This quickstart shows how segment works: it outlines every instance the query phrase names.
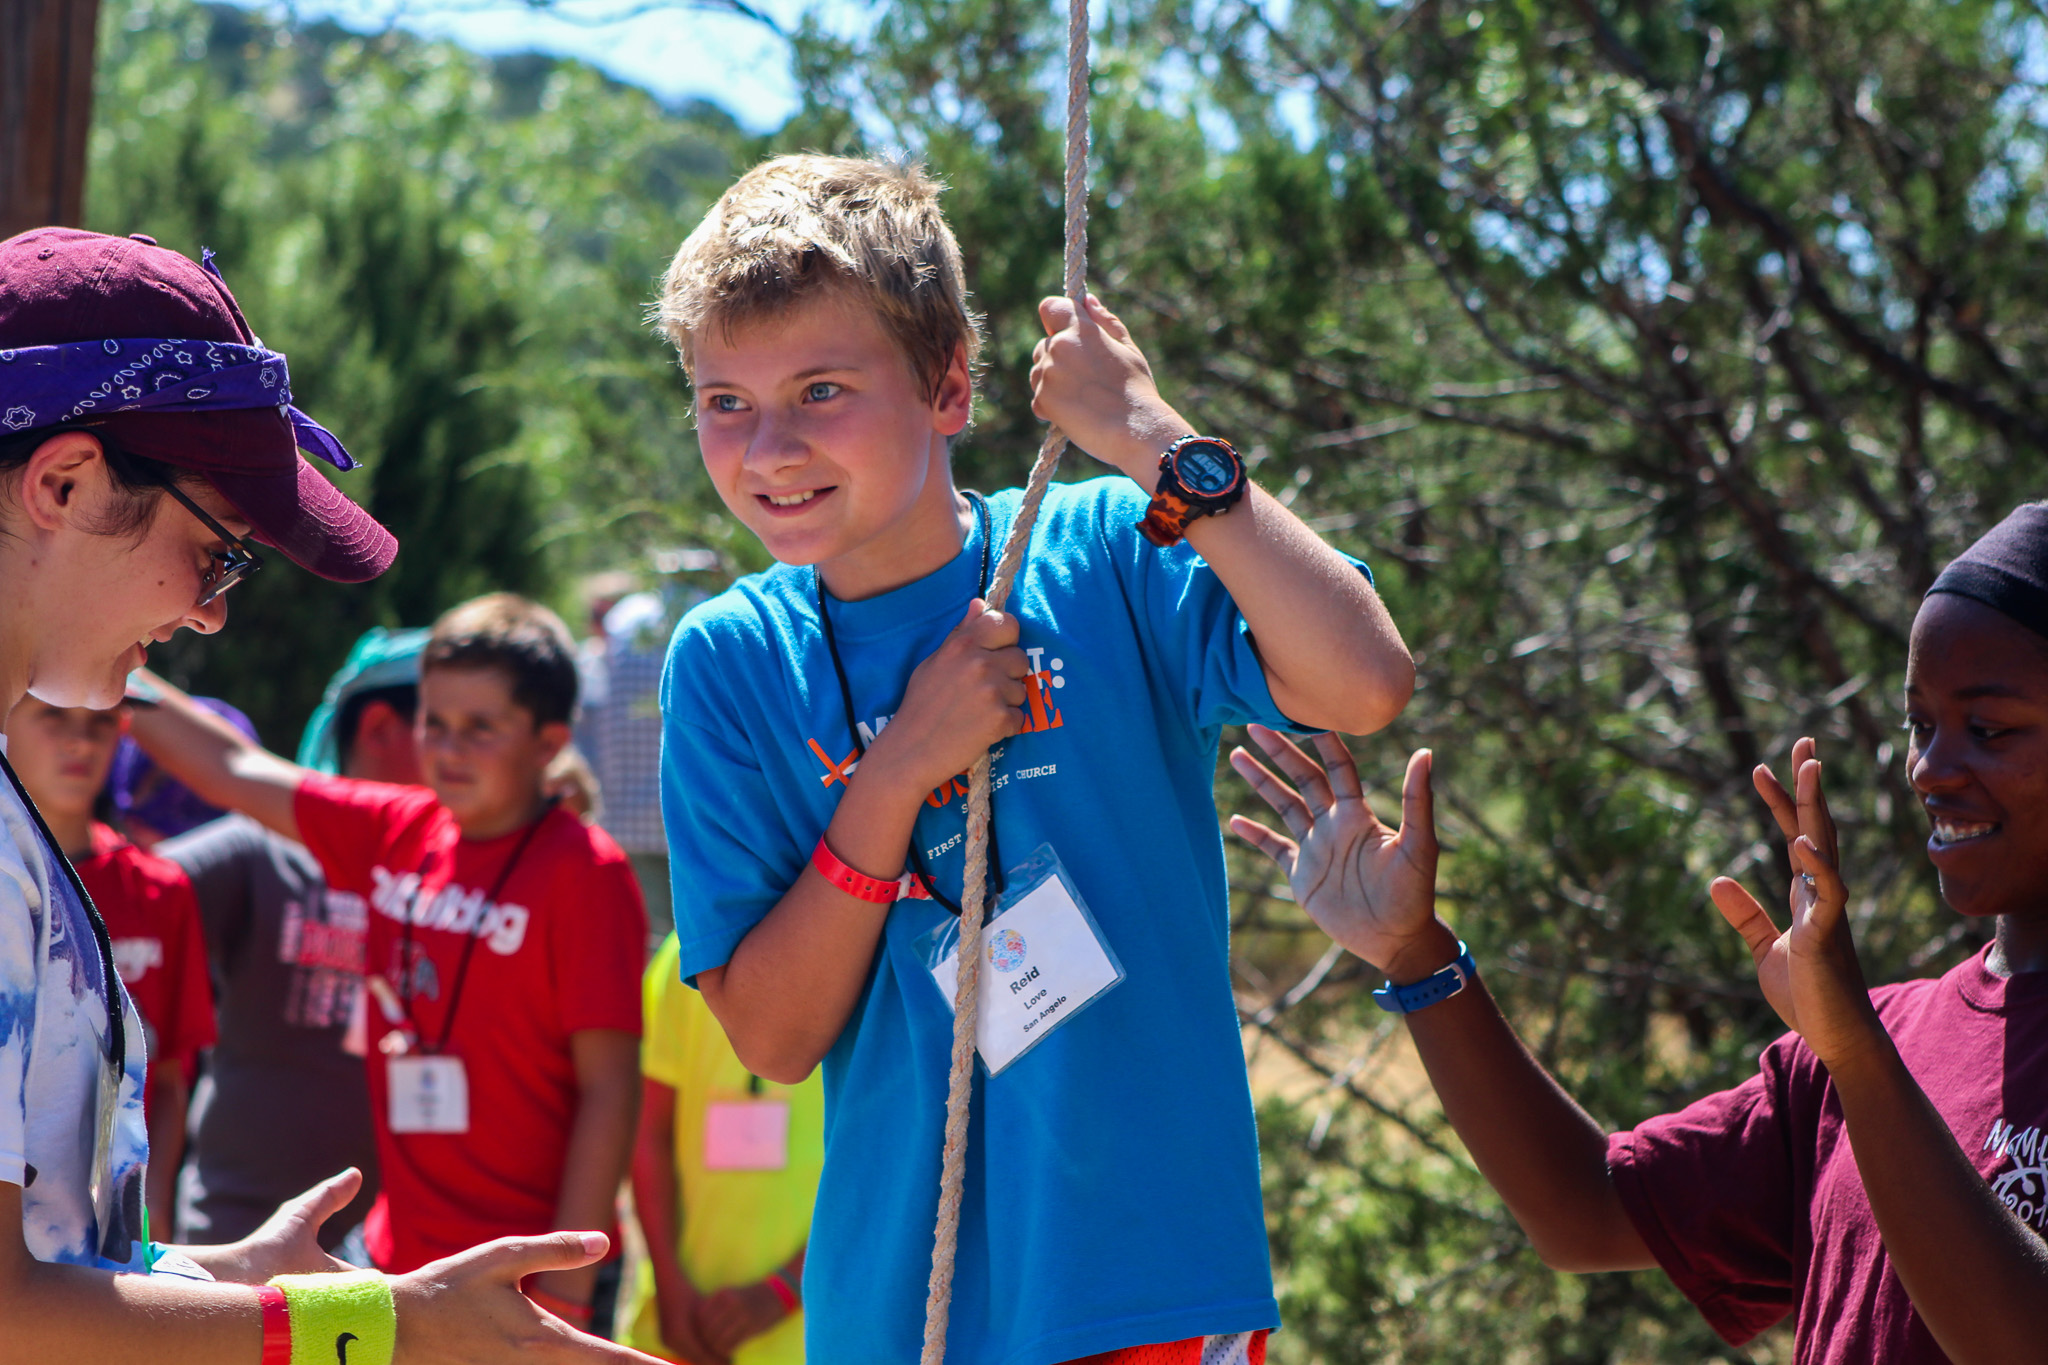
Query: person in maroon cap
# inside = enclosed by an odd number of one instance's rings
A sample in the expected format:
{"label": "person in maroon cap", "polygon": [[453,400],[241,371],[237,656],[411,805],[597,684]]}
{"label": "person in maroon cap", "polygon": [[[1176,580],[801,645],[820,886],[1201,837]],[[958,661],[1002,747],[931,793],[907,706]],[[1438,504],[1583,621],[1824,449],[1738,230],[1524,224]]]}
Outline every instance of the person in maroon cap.
{"label": "person in maroon cap", "polygon": [[[53,706],[115,706],[148,647],[184,628],[211,634],[225,624],[224,592],[262,565],[253,539],[329,580],[362,582],[386,570],[398,549],[394,538],[302,457],[303,450],[343,471],[354,466],[341,443],[293,406],[286,360],[253,335],[209,255],[198,264],[143,238],[44,228],[0,242],[0,606],[0,718],[30,693]],[[318,1227],[353,1196],[361,1176],[348,1170],[288,1203],[250,1239],[223,1247],[168,1248],[150,1241],[142,1197],[147,1150],[141,1107],[144,1070],[143,1030],[115,970],[105,925],[0,750],[0,1051],[0,1363],[263,1365],[293,1357],[292,1331],[330,1324],[324,1279],[268,1287],[273,1275],[346,1271],[317,1247]],[[361,1330],[296,1343],[298,1358],[371,1365],[504,1360],[646,1362],[648,1357],[578,1333],[516,1292],[523,1276],[592,1264],[607,1246],[602,1234],[565,1232],[497,1241],[350,1293]]]}

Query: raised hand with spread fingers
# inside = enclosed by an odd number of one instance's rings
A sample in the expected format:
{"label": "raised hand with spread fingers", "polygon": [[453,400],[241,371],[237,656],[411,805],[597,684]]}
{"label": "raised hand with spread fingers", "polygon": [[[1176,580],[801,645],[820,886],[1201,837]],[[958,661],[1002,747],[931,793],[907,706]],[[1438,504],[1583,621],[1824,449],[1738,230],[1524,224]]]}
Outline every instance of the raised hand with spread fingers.
{"label": "raised hand with spread fingers", "polygon": [[1456,955],[1455,938],[1434,914],[1434,891],[1438,851],[1432,817],[1431,752],[1420,749],[1409,760],[1402,794],[1402,820],[1397,832],[1381,822],[1365,796],[1354,761],[1341,739],[1325,732],[1312,741],[1323,763],[1320,767],[1292,741],[1265,726],[1248,727],[1255,741],[1294,787],[1240,746],[1230,754],[1231,765],[1278,814],[1292,838],[1239,814],[1230,818],[1230,830],[1271,857],[1288,875],[1295,901],[1337,942],[1397,980],[1434,972]]}
{"label": "raised hand with spread fingers", "polygon": [[1725,877],[1714,880],[1709,891],[1722,916],[1742,935],[1751,950],[1764,994],[1787,1026],[1799,1033],[1822,1062],[1832,1065],[1854,1051],[1882,1045],[1884,1035],[1857,958],[1846,913],[1847,889],[1840,872],[1836,831],[1822,788],[1822,770],[1812,738],[1801,738],[1793,748],[1794,789],[1790,793],[1768,767],[1757,766],[1752,779],[1788,843],[1793,870],[1788,895],[1790,922],[1782,932],[1761,904],[1740,883]]}

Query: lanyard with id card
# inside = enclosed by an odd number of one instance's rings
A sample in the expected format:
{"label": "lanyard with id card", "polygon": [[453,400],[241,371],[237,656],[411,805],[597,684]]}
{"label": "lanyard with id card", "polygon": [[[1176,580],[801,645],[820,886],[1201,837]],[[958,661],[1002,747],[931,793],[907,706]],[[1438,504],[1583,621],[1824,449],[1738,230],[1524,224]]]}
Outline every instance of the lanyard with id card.
{"label": "lanyard with id card", "polygon": [[[1007,885],[983,931],[984,962],[978,977],[977,1048],[992,1077],[999,1074],[1125,978],[1123,968],[1051,845],[1043,845],[1008,874]],[[918,942],[918,952],[950,1009],[956,1007],[960,941],[958,920],[947,921]]]}
{"label": "lanyard with id card", "polygon": [[[462,1059],[446,1053],[481,928],[535,835],[554,808],[551,800],[538,819],[528,825],[480,905],[466,938],[437,1041],[428,1045],[412,1011],[412,930],[418,901],[407,907],[402,923],[402,958],[405,965],[405,990],[396,1003],[405,1023],[387,1033],[378,1046],[386,1058],[387,1120],[392,1134],[463,1134],[469,1131],[470,1120],[467,1075]],[[391,1011],[388,987],[375,992],[389,1019]],[[372,988],[386,984],[373,978]]]}
{"label": "lanyard with id card", "polygon": [[[994,916],[984,925],[985,968],[980,974],[977,1046],[991,1075],[998,1074],[1124,977],[1124,972],[1071,877],[1050,845],[1042,845],[1005,877],[991,797],[989,833],[989,868],[997,879]],[[951,1010],[956,999],[960,907],[945,897],[923,861],[922,841],[913,835],[910,852],[915,874],[932,899],[954,916],[919,942],[918,952]],[[816,603],[849,728],[859,753],[865,750],[822,579],[814,568]],[[978,595],[986,600],[990,581],[992,549],[991,521],[984,498],[969,491],[983,544]]]}

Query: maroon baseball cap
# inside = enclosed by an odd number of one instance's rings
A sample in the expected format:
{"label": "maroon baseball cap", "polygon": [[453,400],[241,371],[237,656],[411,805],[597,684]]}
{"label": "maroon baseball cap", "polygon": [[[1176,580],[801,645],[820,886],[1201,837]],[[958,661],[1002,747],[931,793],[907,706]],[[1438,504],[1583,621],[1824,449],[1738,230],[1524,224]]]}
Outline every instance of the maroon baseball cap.
{"label": "maroon baseball cap", "polygon": [[[0,241],[0,349],[112,339],[167,338],[258,345],[228,287],[215,273],[144,235],[116,237],[63,228],[40,228]],[[312,467],[299,452],[291,420],[283,410],[271,407],[193,412],[116,412],[83,424],[106,435],[124,451],[202,474],[252,525],[255,537],[320,577],[343,582],[364,582],[387,570],[398,550],[395,537]]]}

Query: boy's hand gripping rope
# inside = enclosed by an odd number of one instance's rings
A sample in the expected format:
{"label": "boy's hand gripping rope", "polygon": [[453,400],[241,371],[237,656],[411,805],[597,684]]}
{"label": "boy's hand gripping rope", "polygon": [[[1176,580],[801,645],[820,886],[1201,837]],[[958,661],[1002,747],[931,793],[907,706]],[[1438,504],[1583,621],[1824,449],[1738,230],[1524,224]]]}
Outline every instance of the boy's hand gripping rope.
{"label": "boy's hand gripping rope", "polygon": [[[941,1186],[920,1365],[941,1365],[944,1360],[964,1179],[967,1132],[976,1041],[982,929],[985,911],[990,812],[990,758],[984,753],[971,769],[964,857],[955,1012],[944,1139]],[[1064,195],[1065,213],[1064,291],[1078,311],[1084,308],[1087,243],[1087,167],[1089,147],[1089,29],[1087,0],[1069,0],[1067,110]],[[1068,440],[1055,425],[1046,432],[987,594],[988,606],[1000,610],[1017,575],[1039,509]]]}

